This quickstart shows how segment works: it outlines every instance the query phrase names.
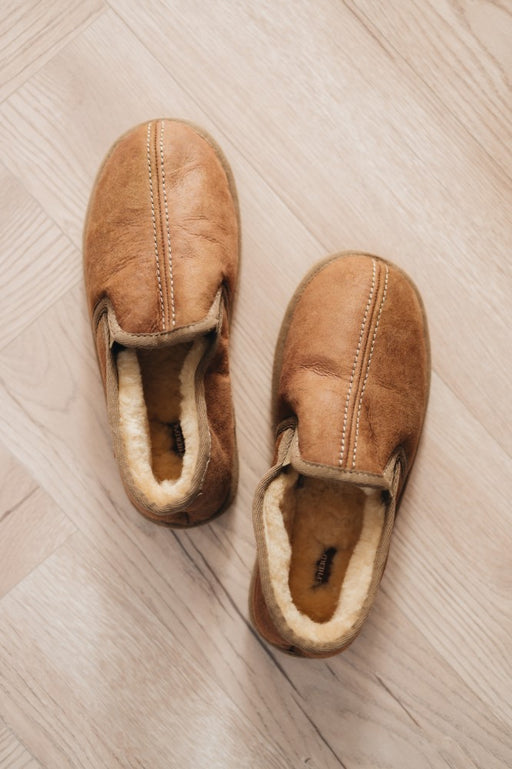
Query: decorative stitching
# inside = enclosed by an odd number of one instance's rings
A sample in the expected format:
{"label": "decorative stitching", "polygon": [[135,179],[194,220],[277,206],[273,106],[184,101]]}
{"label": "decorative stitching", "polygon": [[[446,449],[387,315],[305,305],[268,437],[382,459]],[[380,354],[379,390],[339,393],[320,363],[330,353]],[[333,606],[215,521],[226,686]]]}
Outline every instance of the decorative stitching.
{"label": "decorative stitching", "polygon": [[373,258],[372,263],[373,267],[371,287],[361,327],[360,333],[353,364],[349,386],[345,403],[341,445],[339,459],[339,466],[342,466],[344,456],[345,448],[346,430],[348,418],[348,410],[358,359],[360,353],[363,336],[375,287],[376,267],[376,262]]}
{"label": "decorative stitching", "polygon": [[147,158],[149,181],[150,196],[151,204],[152,218],[154,241],[154,246],[156,265],[157,278],[159,291],[162,320],[162,328],[165,329],[165,318],[163,296],[162,286],[160,272],[159,256],[157,236],[155,209],[154,202],[153,183],[151,165],[150,140],[151,134],[151,121],[147,127]]}
{"label": "decorative stitching", "polygon": [[161,121],[160,128],[160,150],[161,172],[165,214],[167,237],[167,241],[169,264],[169,268],[171,291],[172,326],[174,327],[176,322],[173,269],[169,219],[168,204],[167,200],[165,175],[163,141],[164,135],[164,121]]}
{"label": "decorative stitching", "polygon": [[359,399],[356,423],[356,431],[354,445],[352,464],[352,469],[355,467],[361,411],[362,407],[362,401],[369,374],[377,333],[384,304],[386,299],[388,284],[389,269],[387,263],[385,266],[385,278],[384,289],[378,313],[370,349],[370,353],[364,380]]}

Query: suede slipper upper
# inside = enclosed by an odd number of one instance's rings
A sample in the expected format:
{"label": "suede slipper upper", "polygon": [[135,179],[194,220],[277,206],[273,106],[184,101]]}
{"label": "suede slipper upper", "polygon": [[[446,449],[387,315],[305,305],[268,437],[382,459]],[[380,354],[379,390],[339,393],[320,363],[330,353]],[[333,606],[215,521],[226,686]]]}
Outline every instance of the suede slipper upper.
{"label": "suede slipper upper", "polygon": [[270,642],[288,652],[303,656],[324,657],[343,650],[356,636],[373,603],[389,552],[391,533],[400,496],[414,460],[427,406],[430,376],[428,333],[422,302],[412,282],[399,268],[381,259],[365,254],[336,255],[316,267],[299,286],[286,314],[276,352],[274,372],[274,420],[277,437],[273,466],[260,483],[254,501],[254,522],[257,544],[257,562],[251,589],[251,613],[257,629]]}
{"label": "suede slipper upper", "polygon": [[128,496],[141,512],[157,521],[177,526],[193,525],[209,519],[228,505],[237,483],[237,457],[228,360],[229,324],[237,277],[239,252],[239,229],[237,199],[231,172],[221,151],[205,133],[182,121],[163,119],[139,125],[121,137],[112,148],[100,170],[91,196],[84,234],[84,266],[87,297],[100,369],[104,384],[115,452]]}

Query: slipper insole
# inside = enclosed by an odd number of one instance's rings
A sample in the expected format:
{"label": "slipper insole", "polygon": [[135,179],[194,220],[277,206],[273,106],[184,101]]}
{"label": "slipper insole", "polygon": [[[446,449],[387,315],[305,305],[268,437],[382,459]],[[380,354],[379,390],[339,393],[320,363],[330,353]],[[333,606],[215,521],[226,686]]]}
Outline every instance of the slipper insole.
{"label": "slipper insole", "polygon": [[186,449],[180,424],[182,395],[180,379],[180,373],[186,356],[192,344],[188,343],[152,350],[138,349],[137,353],[141,374],[149,424],[151,447],[151,463],[154,476],[158,482],[177,479],[181,475],[184,454]]}
{"label": "slipper insole", "polygon": [[366,496],[362,490],[353,486],[299,476],[298,482],[286,491],[283,508],[292,550],[289,580],[289,586],[293,600],[298,609],[317,622],[326,622],[332,617],[338,602],[342,583],[351,557],[361,534]]}

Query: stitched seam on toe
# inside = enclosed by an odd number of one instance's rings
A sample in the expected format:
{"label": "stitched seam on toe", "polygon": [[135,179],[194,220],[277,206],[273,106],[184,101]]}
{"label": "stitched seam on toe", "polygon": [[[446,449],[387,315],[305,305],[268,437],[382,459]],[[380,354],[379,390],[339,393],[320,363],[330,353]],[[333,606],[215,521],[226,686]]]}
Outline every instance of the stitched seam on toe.
{"label": "stitched seam on toe", "polygon": [[349,404],[353,386],[355,374],[356,370],[367,320],[369,311],[373,296],[375,287],[376,269],[376,261],[374,258],[372,261],[373,268],[372,277],[372,283],[361,326],[360,333],[355,355],[347,393],[344,410],[344,415],[339,461],[339,466],[342,467],[345,450],[346,432],[348,418]]}
{"label": "stitched seam on toe", "polygon": [[162,322],[162,329],[165,329],[165,318],[162,285],[160,271],[159,253],[157,235],[157,231],[155,210],[153,186],[153,181],[151,163],[151,152],[150,148],[151,132],[151,123],[148,123],[147,130],[147,158],[150,196],[152,219],[154,243],[154,247],[156,266],[156,270],[159,293]]}
{"label": "stitched seam on toe", "polygon": [[154,139],[151,143],[151,147],[153,162],[154,190],[155,196],[155,212],[157,227],[157,235],[160,259],[160,272],[164,309],[165,324],[167,329],[170,327],[171,319],[169,296],[168,277],[166,267],[166,241],[163,206],[163,198],[161,180],[161,172],[159,156],[159,145],[158,124],[155,120],[154,127]]}
{"label": "stitched seam on toe", "polygon": [[369,357],[364,380],[359,399],[356,422],[356,428],[352,464],[352,469],[355,467],[360,423],[360,419],[362,406],[362,401],[369,375],[370,367],[374,351],[376,338],[382,312],[387,295],[389,271],[387,263],[385,266],[385,278],[383,294],[381,300],[371,344]]}
{"label": "stitched seam on toe", "polygon": [[367,325],[363,338],[359,360],[354,380],[351,402],[349,406],[346,441],[346,449],[345,468],[348,469],[350,460],[352,456],[358,401],[366,369],[368,357],[370,353],[371,341],[380,303],[380,299],[382,295],[384,280],[384,269],[381,265],[379,260],[377,260],[376,273],[376,279],[374,293],[368,316]]}
{"label": "stitched seam on toe", "polygon": [[176,323],[173,268],[171,242],[168,205],[166,189],[166,184],[164,160],[164,147],[163,143],[164,135],[164,121],[161,121],[160,130],[160,153],[161,173],[165,216],[167,239],[167,245],[169,265],[170,286],[171,300],[172,326],[175,327]]}

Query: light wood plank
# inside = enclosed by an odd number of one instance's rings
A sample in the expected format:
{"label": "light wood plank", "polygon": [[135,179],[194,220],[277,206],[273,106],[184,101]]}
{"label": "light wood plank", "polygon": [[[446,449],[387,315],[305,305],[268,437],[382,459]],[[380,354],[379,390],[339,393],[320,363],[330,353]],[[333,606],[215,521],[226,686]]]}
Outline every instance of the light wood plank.
{"label": "light wood plank", "polygon": [[6,518],[26,499],[36,492],[38,485],[34,479],[1,443],[0,446],[0,477],[1,499],[1,513],[0,517],[2,520]]}
{"label": "light wood plank", "polygon": [[36,482],[0,443],[0,598],[28,574],[47,557],[75,531],[75,527],[43,490],[39,488]]}
{"label": "light wood plank", "polygon": [[370,30],[392,57],[401,57],[406,67],[410,68],[424,81],[461,125],[468,130],[493,158],[497,158],[508,175],[512,177],[512,156],[510,138],[510,126],[512,118],[512,102],[510,96],[510,78],[512,71],[512,6],[510,2],[494,3],[483,0],[424,0],[405,3],[395,0],[384,5],[374,0],[348,0],[347,4],[364,25]]}
{"label": "light wood plank", "polygon": [[3,0],[0,24],[0,101],[16,89],[65,44],[72,36],[76,34],[96,17],[103,7],[103,0],[74,0],[70,1],[58,0]]}
{"label": "light wood plank", "polygon": [[190,652],[169,628],[164,628],[108,561],[78,534],[0,603],[0,647],[9,664],[0,674],[5,697],[0,708],[11,707],[16,726],[35,754],[51,767],[150,767],[166,769],[170,766],[223,768],[229,766],[284,768],[288,766],[286,755],[275,749],[262,731],[258,731],[236,703],[231,702],[215,682],[215,669],[198,668]]}
{"label": "light wood plank", "polygon": [[41,766],[30,754],[0,719],[0,766],[4,769],[40,769]]}
{"label": "light wood plank", "polygon": [[[425,472],[413,473],[407,489],[407,496],[401,511],[394,544],[397,567],[393,584],[399,603],[419,628],[433,621],[433,627],[427,634],[433,644],[490,706],[496,696],[501,702],[499,709],[504,719],[511,724],[512,704],[509,695],[512,683],[512,598],[510,587],[512,540],[512,519],[510,508],[512,489],[512,462],[504,452],[495,452],[496,445],[482,426],[468,415],[453,395],[442,392],[433,382],[430,416],[418,460],[422,464],[428,463]],[[482,656],[487,656],[485,673],[478,669]],[[421,590],[422,600],[417,602],[418,590]],[[471,619],[465,614],[470,609]]]}
{"label": "light wood plank", "polygon": [[0,206],[3,213],[0,229],[0,267],[2,274],[2,301],[0,305],[0,348],[15,337],[55,300],[80,279],[82,273],[80,256],[69,240],[48,217],[12,174],[0,164]]}

